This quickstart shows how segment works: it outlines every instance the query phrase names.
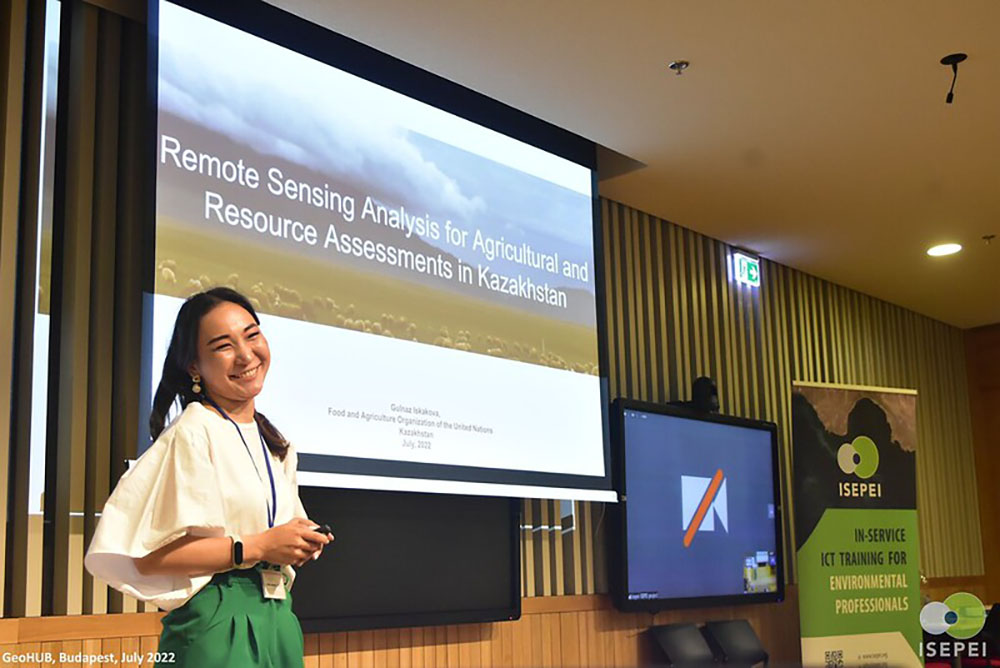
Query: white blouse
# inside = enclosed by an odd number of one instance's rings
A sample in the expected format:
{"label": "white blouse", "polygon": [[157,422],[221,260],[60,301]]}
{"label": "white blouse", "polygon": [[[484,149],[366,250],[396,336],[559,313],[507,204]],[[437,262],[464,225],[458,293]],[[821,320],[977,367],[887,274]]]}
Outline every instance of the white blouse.
{"label": "white blouse", "polygon": [[[201,404],[192,401],[121,478],[105,506],[84,562],[90,572],[119,591],[169,611],[182,605],[210,581],[212,576],[140,575],[134,561],[185,535],[210,537],[243,536],[266,531],[272,492],[256,423],[238,425],[248,449],[233,424]],[[296,477],[297,457],[291,445],[283,462],[269,452],[277,499],[276,526],[306,515],[299,498]],[[294,569],[285,567],[289,580],[294,579]]]}

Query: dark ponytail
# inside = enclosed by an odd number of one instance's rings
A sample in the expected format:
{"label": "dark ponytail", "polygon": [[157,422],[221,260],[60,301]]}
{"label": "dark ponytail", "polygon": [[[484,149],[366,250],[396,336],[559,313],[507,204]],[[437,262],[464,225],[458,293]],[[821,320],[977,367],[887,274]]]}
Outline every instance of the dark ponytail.
{"label": "dark ponytail", "polygon": [[283,461],[288,451],[288,442],[280,432],[262,413],[255,411],[254,418],[258,426],[259,431],[270,451]]}
{"label": "dark ponytail", "polygon": [[[160,382],[154,395],[149,422],[151,438],[156,439],[165,427],[166,417],[174,403],[178,403],[181,410],[194,401],[201,401],[203,394],[194,394],[188,369],[197,356],[197,346],[200,323],[204,315],[223,302],[231,302],[245,309],[259,326],[259,318],[249,300],[241,294],[229,288],[219,287],[190,296],[184,303],[178,313],[164,363]],[[254,418],[269,450],[283,461],[288,451],[288,443],[277,428],[261,413],[255,412]]]}

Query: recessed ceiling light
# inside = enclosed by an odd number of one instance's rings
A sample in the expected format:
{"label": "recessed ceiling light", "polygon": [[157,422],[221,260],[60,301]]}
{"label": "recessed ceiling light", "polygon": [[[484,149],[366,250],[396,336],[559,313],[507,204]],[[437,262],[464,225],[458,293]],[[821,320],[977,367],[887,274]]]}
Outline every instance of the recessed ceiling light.
{"label": "recessed ceiling light", "polygon": [[962,250],[962,245],[955,243],[947,243],[934,246],[930,248],[926,251],[928,255],[937,257],[938,256],[943,256],[955,254]]}

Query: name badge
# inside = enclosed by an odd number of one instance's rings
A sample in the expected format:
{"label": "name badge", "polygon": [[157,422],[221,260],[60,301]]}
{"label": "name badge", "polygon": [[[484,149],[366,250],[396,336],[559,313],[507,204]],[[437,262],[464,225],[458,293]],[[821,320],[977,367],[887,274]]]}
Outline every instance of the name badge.
{"label": "name badge", "polygon": [[283,600],[287,596],[284,573],[279,570],[266,569],[261,571],[262,592],[265,598]]}

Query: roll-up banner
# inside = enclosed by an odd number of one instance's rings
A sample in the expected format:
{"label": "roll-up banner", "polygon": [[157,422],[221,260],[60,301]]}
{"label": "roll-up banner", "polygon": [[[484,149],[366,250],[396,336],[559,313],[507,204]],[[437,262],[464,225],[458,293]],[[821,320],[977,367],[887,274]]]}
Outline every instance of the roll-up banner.
{"label": "roll-up banner", "polygon": [[916,501],[916,390],[793,383],[792,402],[794,474],[794,509],[798,572],[802,659],[805,666],[920,666],[920,639],[919,546]]}

